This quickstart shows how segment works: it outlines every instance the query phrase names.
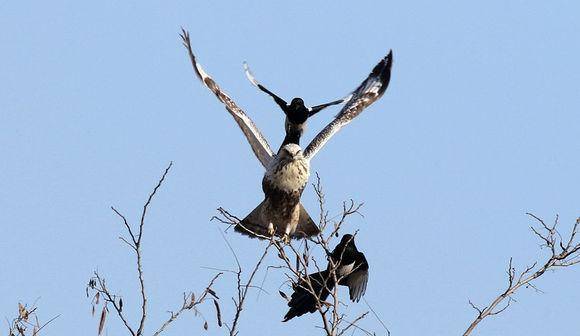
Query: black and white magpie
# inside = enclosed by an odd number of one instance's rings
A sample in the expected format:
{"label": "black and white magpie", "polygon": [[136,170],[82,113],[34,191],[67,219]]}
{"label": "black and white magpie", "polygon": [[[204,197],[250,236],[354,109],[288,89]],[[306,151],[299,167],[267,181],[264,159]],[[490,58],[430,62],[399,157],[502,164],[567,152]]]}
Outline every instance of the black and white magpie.
{"label": "black and white magpie", "polygon": [[308,280],[303,280],[297,283],[293,284],[294,291],[288,304],[290,308],[284,317],[284,322],[301,315],[315,312],[320,304],[325,301],[332,291],[336,284],[349,287],[350,299],[354,302],[358,302],[365,293],[368,281],[368,274],[369,266],[363,253],[358,250],[355,244],[353,235],[345,234],[342,238],[340,243],[336,246],[329,257],[331,261],[326,270],[308,275]]}

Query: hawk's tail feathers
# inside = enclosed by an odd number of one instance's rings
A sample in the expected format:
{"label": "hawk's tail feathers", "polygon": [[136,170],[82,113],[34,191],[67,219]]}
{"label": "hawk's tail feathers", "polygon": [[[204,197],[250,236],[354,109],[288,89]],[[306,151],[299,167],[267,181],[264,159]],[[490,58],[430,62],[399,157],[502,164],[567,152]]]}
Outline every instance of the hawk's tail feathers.
{"label": "hawk's tail feathers", "polygon": [[[253,238],[266,239],[270,239],[270,235],[268,231],[269,221],[263,215],[263,209],[266,205],[267,200],[264,200],[247,216],[239,223],[234,228],[235,231]],[[300,211],[298,224],[295,231],[290,238],[299,239],[316,235],[321,231],[314,222],[301,203],[300,204]],[[282,236],[284,233],[283,227],[274,227],[277,235]]]}
{"label": "hawk's tail feathers", "polygon": [[295,231],[291,238],[301,238],[314,236],[320,233],[320,229],[319,228],[312,219],[302,204],[300,202],[300,212],[298,225]]}
{"label": "hawk's tail feathers", "polygon": [[268,227],[269,223],[264,222],[261,215],[262,211],[262,207],[264,207],[266,201],[262,201],[254,210],[239,223],[235,226],[234,230],[244,235],[246,235],[252,238],[269,239]]}

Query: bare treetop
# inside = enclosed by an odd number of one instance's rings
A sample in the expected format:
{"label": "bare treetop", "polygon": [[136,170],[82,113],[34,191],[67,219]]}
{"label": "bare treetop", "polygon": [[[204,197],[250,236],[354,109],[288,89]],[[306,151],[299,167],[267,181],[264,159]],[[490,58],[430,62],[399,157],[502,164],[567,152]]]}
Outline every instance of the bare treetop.
{"label": "bare treetop", "polygon": [[515,300],[513,297],[521,287],[530,288],[536,291],[539,291],[534,282],[548,270],[572,266],[580,262],[580,243],[576,241],[577,230],[580,223],[580,218],[577,219],[570,233],[566,236],[562,236],[558,229],[559,219],[557,215],[552,225],[547,225],[542,219],[531,213],[526,213],[536,221],[537,227],[532,225],[530,228],[533,233],[540,241],[541,248],[547,250],[548,254],[545,260],[541,262],[535,262],[518,272],[513,265],[512,257],[510,258],[506,272],[507,276],[507,284],[506,289],[497,296],[491,303],[484,307],[480,307],[469,301],[470,306],[477,311],[477,316],[469,326],[463,335],[468,336],[485,318],[497,315],[505,311]]}

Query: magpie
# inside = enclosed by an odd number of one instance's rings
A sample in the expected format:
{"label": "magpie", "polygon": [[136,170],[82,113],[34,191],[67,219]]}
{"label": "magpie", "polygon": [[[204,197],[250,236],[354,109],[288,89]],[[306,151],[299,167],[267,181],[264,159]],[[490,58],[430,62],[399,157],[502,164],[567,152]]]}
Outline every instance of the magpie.
{"label": "magpie", "polygon": [[327,298],[336,284],[349,287],[350,300],[357,303],[365,293],[368,280],[368,272],[369,266],[363,253],[358,250],[355,244],[353,235],[349,234],[345,234],[338,245],[334,249],[329,257],[331,261],[326,270],[308,275],[309,280],[312,287],[311,289],[306,279],[293,284],[294,291],[288,304],[290,308],[284,317],[283,323],[306,313],[312,313],[316,311],[319,304],[322,304]]}
{"label": "magpie", "polygon": [[275,102],[282,110],[286,116],[285,127],[286,135],[280,148],[289,143],[300,145],[300,139],[304,131],[307,119],[311,117],[323,109],[330,106],[340,104],[346,101],[347,97],[327,103],[318,105],[311,107],[306,106],[303,99],[298,97],[293,98],[289,104],[284,100],[261,84],[256,80],[247,63],[244,62],[244,67],[246,75],[250,82],[259,89],[273,98]]}

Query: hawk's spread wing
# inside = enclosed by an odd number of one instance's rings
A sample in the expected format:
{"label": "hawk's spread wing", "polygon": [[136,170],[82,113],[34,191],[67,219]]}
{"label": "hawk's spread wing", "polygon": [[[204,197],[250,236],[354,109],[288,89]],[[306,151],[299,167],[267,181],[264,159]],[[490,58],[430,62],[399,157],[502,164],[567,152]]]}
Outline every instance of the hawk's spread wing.
{"label": "hawk's spread wing", "polygon": [[307,159],[311,159],[335,133],[357,116],[367,107],[380,98],[384,93],[388,86],[391,74],[392,58],[392,50],[391,52],[377,64],[369,75],[361,84],[346,100],[346,104],[332,122],[329,123],[311,142],[304,151],[304,155]]}
{"label": "hawk's spread wing", "polygon": [[216,83],[202,68],[197,61],[195,56],[192,51],[188,32],[183,29],[181,35],[184,45],[188,50],[192,65],[197,75],[204,85],[209,88],[224,105],[228,111],[233,117],[241,129],[251,146],[253,151],[258,159],[264,167],[268,166],[273,158],[274,154],[266,140],[252,120],[248,117],[242,109],[238,107],[234,101],[224,92],[220,88]]}

